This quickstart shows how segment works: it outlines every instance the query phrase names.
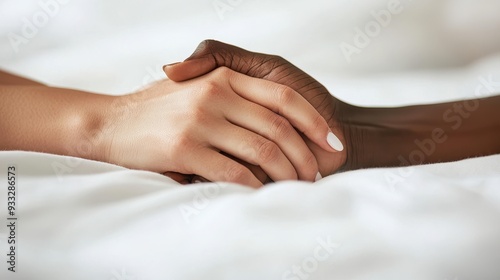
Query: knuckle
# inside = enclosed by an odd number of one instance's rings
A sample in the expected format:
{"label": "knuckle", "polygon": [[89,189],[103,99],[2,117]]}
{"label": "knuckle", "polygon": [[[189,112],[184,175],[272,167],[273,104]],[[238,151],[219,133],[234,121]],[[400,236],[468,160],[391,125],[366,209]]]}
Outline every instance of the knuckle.
{"label": "knuckle", "polygon": [[313,119],[310,125],[308,126],[307,127],[308,132],[314,133],[315,132],[321,131],[327,129],[328,129],[325,119],[318,113]]}
{"label": "knuckle", "polygon": [[215,70],[218,74],[224,76],[222,77],[226,77],[232,73],[231,69],[225,66],[221,66],[219,67]]}
{"label": "knuckle", "polygon": [[271,55],[271,59],[276,63],[283,64],[283,63],[285,60],[282,56],[276,55]]}
{"label": "knuckle", "polygon": [[324,118],[318,113],[313,117],[311,121],[308,121],[307,126],[306,124],[305,128],[301,129],[301,133],[302,132],[307,135],[313,135],[316,133],[324,131],[329,129]]}
{"label": "knuckle", "polygon": [[213,40],[207,39],[205,39],[199,43],[196,49],[192,55],[190,56],[193,57],[204,55],[211,52],[211,50],[215,47],[217,42]]}
{"label": "knuckle", "polygon": [[277,115],[273,118],[271,126],[272,130],[272,136],[276,139],[287,139],[290,135],[293,129],[290,123],[283,117]]}
{"label": "knuckle", "polygon": [[318,168],[317,161],[314,155],[310,152],[303,157],[302,166],[302,167],[304,171],[309,177],[313,178],[317,175],[316,174]]}
{"label": "knuckle", "polygon": [[231,77],[234,72],[229,68],[225,66],[221,66],[212,71],[214,76],[217,78],[215,79],[221,79],[225,81],[226,81],[231,78]]}
{"label": "knuckle", "polygon": [[294,93],[292,89],[286,86],[280,85],[276,87],[275,92],[276,99],[278,103],[279,106],[286,106],[290,104],[294,97]]}
{"label": "knuckle", "polygon": [[178,154],[182,154],[183,151],[187,151],[191,146],[191,139],[187,130],[185,130],[178,134],[172,142],[171,148],[172,147],[174,153]]}
{"label": "knuckle", "polygon": [[249,172],[249,170],[242,166],[237,164],[233,164],[226,169],[224,179],[230,182],[240,182],[238,183],[245,182],[249,177],[250,170]]}
{"label": "knuckle", "polygon": [[204,82],[203,87],[204,92],[210,94],[216,93],[220,91],[221,87],[218,81],[213,79],[209,79]]}
{"label": "knuckle", "polygon": [[279,156],[279,150],[278,146],[274,143],[270,141],[263,141],[263,142],[257,149],[257,154],[258,160],[261,164],[265,164],[271,162],[273,162],[277,160]]}
{"label": "knuckle", "polygon": [[200,47],[204,49],[210,49],[215,48],[222,42],[217,41],[217,40],[210,39],[206,39],[199,43],[199,49]]}
{"label": "knuckle", "polygon": [[232,46],[226,44],[222,42],[210,39],[201,42],[197,48],[195,52],[201,55],[207,55],[212,57],[215,61],[218,66],[231,65],[233,59],[234,53],[232,50]]}
{"label": "knuckle", "polygon": [[289,66],[290,64],[287,60],[282,57],[278,55],[271,55],[269,58],[269,62],[272,63],[274,68],[279,68],[285,66]]}
{"label": "knuckle", "polygon": [[203,98],[200,100],[204,105],[207,100],[203,99],[206,98],[210,99],[220,97],[223,92],[222,87],[215,79],[206,79],[201,86],[200,91]]}
{"label": "knuckle", "polygon": [[209,121],[210,117],[210,115],[205,108],[200,104],[202,106],[196,106],[191,110],[189,118],[190,124],[190,125],[194,127],[198,127],[201,125],[205,124]]}
{"label": "knuckle", "polygon": [[202,47],[206,47],[211,45],[213,42],[213,40],[211,39],[205,39],[199,43],[198,48]]}
{"label": "knuckle", "polygon": [[316,158],[312,152],[308,152],[304,157],[303,160],[304,166],[310,166],[313,171],[317,166],[317,163]]}

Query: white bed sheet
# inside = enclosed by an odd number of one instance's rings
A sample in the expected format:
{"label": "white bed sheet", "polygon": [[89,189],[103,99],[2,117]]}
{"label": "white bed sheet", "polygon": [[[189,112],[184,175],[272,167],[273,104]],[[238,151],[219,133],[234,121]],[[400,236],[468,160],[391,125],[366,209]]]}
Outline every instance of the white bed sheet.
{"label": "white bed sheet", "polygon": [[[14,164],[19,168],[17,273],[10,273],[4,260],[0,268],[1,279],[260,279],[499,279],[500,271],[497,262],[500,257],[500,155],[450,163],[399,169],[371,169],[333,175],[314,184],[281,182],[257,191],[245,187],[221,183],[184,187],[163,176],[85,160],[36,153],[0,151],[0,185],[5,186],[6,166]],[[220,18],[210,1],[67,1],[42,29],[15,53],[9,40],[9,32],[21,33],[24,17],[30,19],[42,9],[38,1],[3,0],[0,4],[1,22],[0,67],[52,84],[114,94],[129,92],[150,81],[162,78],[161,65],[186,58],[201,39],[215,38],[255,50],[282,55],[315,76],[342,99],[360,105],[398,105],[435,102],[463,98],[475,98],[478,87],[483,96],[500,92],[500,19],[495,15],[500,5],[497,1],[401,1],[404,8],[349,64],[339,49],[340,42],[352,42],[353,30],[374,20],[369,11],[384,9],[389,1],[266,1],[260,0],[232,1],[234,7]],[[7,228],[2,226],[0,232],[0,253],[5,259]],[[5,202],[7,193],[2,186],[0,201]],[[2,206],[0,218],[6,220],[6,207]]]}
{"label": "white bed sheet", "polygon": [[[21,152],[1,152],[0,157],[2,171],[12,164],[16,165],[18,177],[17,244],[18,265],[16,274],[7,274],[4,267],[0,273],[10,279],[284,279],[336,279],[496,279],[500,272],[497,261],[500,257],[500,155],[444,164],[424,166],[411,169],[369,169],[330,176],[314,184],[298,182],[281,182],[259,190],[223,183],[184,187],[159,174],[131,170],[102,163],[45,154]],[[406,174],[398,184],[390,185],[386,178]],[[0,201],[6,201],[6,192],[3,188]],[[7,181],[3,171],[0,180]],[[303,275],[293,269],[298,266]],[[2,221],[7,216],[2,210]],[[7,251],[3,242],[2,253]]]}

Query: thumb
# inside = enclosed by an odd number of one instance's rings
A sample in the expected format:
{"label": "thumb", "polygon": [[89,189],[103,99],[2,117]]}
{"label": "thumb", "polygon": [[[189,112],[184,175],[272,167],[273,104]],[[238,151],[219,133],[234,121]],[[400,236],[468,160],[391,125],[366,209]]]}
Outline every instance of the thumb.
{"label": "thumb", "polygon": [[169,64],[164,66],[163,69],[166,74],[168,78],[174,81],[179,82],[195,78],[205,74],[213,70],[218,67],[217,62],[215,59],[215,54],[211,53],[212,49],[211,45],[214,45],[220,42],[209,40],[205,40],[200,43],[192,54],[184,62]]}
{"label": "thumb", "polygon": [[192,60],[187,60],[183,62],[170,64],[163,66],[163,70],[170,80],[172,80],[176,82],[180,82],[198,77],[203,75],[217,68],[217,65],[214,59],[212,59],[208,56]]}
{"label": "thumb", "polygon": [[245,54],[242,49],[214,40],[203,40],[198,46],[191,56],[183,62],[170,64],[163,67],[163,69],[169,79],[178,82],[198,77],[207,73],[221,66],[225,66],[236,71],[240,69],[234,69],[235,65],[232,59],[236,57],[240,58]]}

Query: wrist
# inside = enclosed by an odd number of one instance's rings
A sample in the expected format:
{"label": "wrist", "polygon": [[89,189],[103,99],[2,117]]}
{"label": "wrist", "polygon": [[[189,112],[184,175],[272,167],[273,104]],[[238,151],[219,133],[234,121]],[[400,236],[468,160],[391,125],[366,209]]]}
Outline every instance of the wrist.
{"label": "wrist", "polygon": [[367,108],[354,106],[346,103],[341,103],[340,108],[339,118],[346,140],[347,158],[342,170],[352,170],[364,168],[396,166],[401,165],[401,156],[411,152],[413,140],[419,138],[422,133],[421,129],[416,129],[410,126],[411,121],[400,118],[400,108]]}
{"label": "wrist", "polygon": [[83,102],[79,104],[80,106],[74,110],[66,120],[66,131],[70,131],[68,146],[65,148],[69,155],[104,162],[109,162],[109,146],[111,142],[113,126],[114,112],[113,105],[118,97],[94,94],[88,94]]}

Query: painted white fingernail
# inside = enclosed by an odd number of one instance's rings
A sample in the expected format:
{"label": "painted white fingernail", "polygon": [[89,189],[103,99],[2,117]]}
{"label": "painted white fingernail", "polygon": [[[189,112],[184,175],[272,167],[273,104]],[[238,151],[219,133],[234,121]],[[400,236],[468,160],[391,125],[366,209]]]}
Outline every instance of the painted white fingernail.
{"label": "painted white fingernail", "polygon": [[321,180],[322,178],[321,174],[318,172],[315,178],[315,182]]}
{"label": "painted white fingernail", "polygon": [[342,151],[344,148],[343,144],[337,136],[331,132],[329,132],[327,136],[327,141],[330,146],[334,149],[338,151]]}

